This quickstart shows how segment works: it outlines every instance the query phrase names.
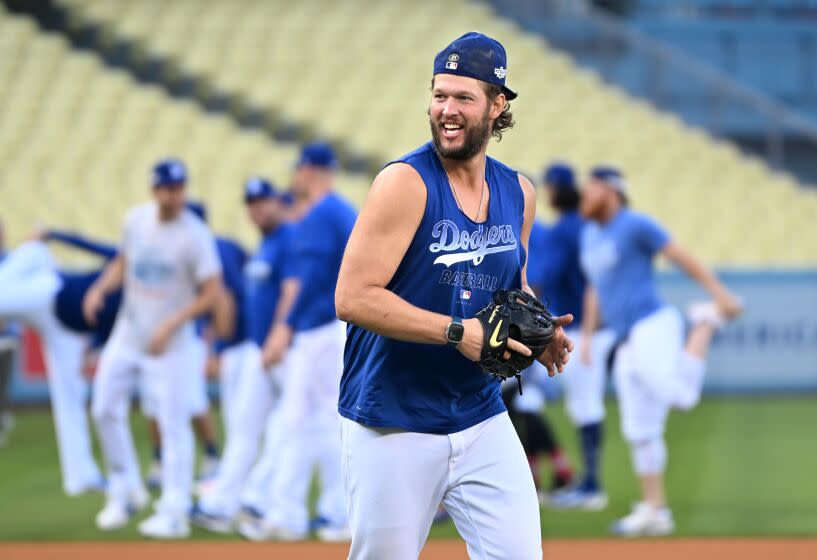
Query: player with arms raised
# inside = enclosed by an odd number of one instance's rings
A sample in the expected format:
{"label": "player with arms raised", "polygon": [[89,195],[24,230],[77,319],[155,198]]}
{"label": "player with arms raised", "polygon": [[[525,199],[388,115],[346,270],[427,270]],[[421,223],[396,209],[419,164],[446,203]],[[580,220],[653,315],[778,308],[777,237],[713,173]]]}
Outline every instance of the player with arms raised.
{"label": "player with arms raised", "polygon": [[[348,244],[338,281],[336,304],[339,317],[349,323],[339,407],[342,418],[343,460],[353,538],[350,559],[416,559],[425,541],[438,504],[442,501],[466,541],[471,558],[541,558],[541,542],[538,500],[526,458],[500,397],[500,384],[474,364],[483,357],[483,345],[496,346],[496,331],[487,332],[474,314],[489,302],[495,290],[527,287],[525,268],[528,240],[535,211],[535,191],[528,179],[486,155],[488,141],[513,125],[507,101],[517,96],[505,84],[507,63],[503,46],[480,33],[467,33],[445,48],[435,59],[429,115],[433,141],[387,166],[376,178]],[[572,344],[561,329],[572,317],[556,318],[555,336],[539,358],[553,375],[567,363]],[[509,337],[506,350],[529,356],[531,350]]]}

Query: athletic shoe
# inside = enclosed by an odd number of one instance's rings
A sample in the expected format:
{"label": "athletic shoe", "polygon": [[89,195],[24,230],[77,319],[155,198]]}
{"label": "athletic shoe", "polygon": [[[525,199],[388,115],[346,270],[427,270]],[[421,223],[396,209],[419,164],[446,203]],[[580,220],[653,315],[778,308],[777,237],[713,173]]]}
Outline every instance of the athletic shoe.
{"label": "athletic shoe", "polygon": [[228,516],[220,515],[208,512],[202,509],[200,505],[196,504],[190,514],[190,522],[194,525],[215,533],[224,534],[230,534],[234,532],[235,518]]}
{"label": "athletic shoe", "polygon": [[150,466],[146,478],[146,484],[148,489],[156,491],[161,490],[162,470],[161,464],[159,461],[153,460]]}
{"label": "athletic shoe", "polygon": [[315,533],[319,530],[330,525],[330,520],[322,515],[317,516],[312,518],[309,522],[309,526],[308,531],[311,533]]}
{"label": "athletic shoe", "polygon": [[720,329],[726,324],[726,319],[714,301],[705,301],[697,302],[690,305],[687,310],[687,316],[689,320],[693,325],[704,324],[710,324],[716,329]]}
{"label": "athletic shoe", "polygon": [[188,537],[190,533],[190,526],[186,515],[176,515],[163,512],[159,512],[140,523],[138,527],[140,534],[146,537],[156,539],[179,539]]}
{"label": "athletic shoe", "polygon": [[99,529],[103,531],[109,531],[118,529],[127,525],[130,521],[138,512],[146,507],[149,501],[149,495],[144,489],[140,489],[132,492],[129,500],[125,502],[117,500],[108,500],[104,508],[96,516],[96,524]]}
{"label": "athletic shoe", "polygon": [[242,505],[238,515],[238,522],[253,522],[262,520],[264,517],[264,512],[258,508],[251,505],[245,504]]}
{"label": "athletic shoe", "polygon": [[611,532],[616,535],[624,537],[653,536],[666,536],[674,532],[674,523],[671,511],[667,507],[656,509],[642,502],[635,505],[632,512],[612,525]]}
{"label": "athletic shoe", "polygon": [[238,527],[238,531],[241,536],[248,540],[257,542],[264,541],[298,541],[307,539],[307,534],[293,531],[285,527],[267,523],[262,519],[257,521],[245,521],[240,523]]}
{"label": "athletic shoe", "polygon": [[318,529],[316,532],[318,539],[324,542],[350,542],[352,538],[351,528],[347,525],[339,526],[328,525]]}
{"label": "athletic shoe", "polygon": [[608,506],[608,498],[606,494],[599,490],[588,490],[578,487],[563,491],[550,495],[547,505],[556,509],[576,509],[586,511],[602,511]]}

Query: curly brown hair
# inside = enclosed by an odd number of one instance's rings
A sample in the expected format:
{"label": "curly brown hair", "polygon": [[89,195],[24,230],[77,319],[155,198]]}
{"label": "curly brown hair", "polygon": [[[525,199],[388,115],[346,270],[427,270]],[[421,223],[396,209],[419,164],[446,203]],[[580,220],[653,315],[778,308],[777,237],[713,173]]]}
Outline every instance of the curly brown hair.
{"label": "curly brown hair", "polygon": [[[502,111],[492,124],[492,135],[499,141],[501,141],[503,133],[513,127],[515,123],[510,107],[510,102],[506,100]],[[489,100],[489,105],[494,102],[497,96],[503,93],[501,86],[487,82],[482,82],[483,88]]]}

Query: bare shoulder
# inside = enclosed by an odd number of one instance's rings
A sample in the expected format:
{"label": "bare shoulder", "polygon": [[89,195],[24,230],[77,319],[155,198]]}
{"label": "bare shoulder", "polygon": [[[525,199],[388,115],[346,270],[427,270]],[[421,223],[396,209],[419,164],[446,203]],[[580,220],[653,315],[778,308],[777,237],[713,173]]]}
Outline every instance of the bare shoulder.
{"label": "bare shoulder", "polygon": [[414,222],[417,215],[421,217],[424,211],[427,197],[426,187],[418,172],[408,164],[396,163],[388,166],[381,171],[374,180],[360,215],[365,216],[373,213],[378,216],[385,216],[389,219],[409,220]]}
{"label": "bare shoulder", "polygon": [[381,170],[374,180],[372,187],[372,191],[386,191],[391,194],[400,195],[421,195],[425,198],[426,190],[425,185],[419,173],[412,166],[401,162],[390,164]]}

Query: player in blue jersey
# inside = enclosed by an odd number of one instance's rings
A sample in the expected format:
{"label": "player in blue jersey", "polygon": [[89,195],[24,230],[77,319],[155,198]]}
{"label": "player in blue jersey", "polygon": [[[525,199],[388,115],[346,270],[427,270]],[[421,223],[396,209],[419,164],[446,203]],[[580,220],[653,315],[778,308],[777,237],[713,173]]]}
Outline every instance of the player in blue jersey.
{"label": "player in blue jersey", "polygon": [[[535,213],[535,191],[530,181],[486,154],[490,136],[500,137],[514,123],[507,103],[517,95],[505,86],[507,63],[504,49],[497,41],[478,33],[467,33],[442,50],[435,58],[429,113],[432,141],[387,166],[376,178],[347,246],[335,300],[339,317],[349,323],[339,404],[342,431],[344,472],[352,533],[351,559],[416,559],[425,541],[438,504],[442,501],[466,542],[470,558],[541,559],[541,532],[538,501],[529,466],[500,396],[500,384],[473,362],[480,359],[484,336],[480,321],[472,316],[489,302],[495,289],[528,288],[525,267],[529,236]],[[573,344],[558,327],[552,342],[539,358],[552,374],[562,370]],[[511,339],[508,348],[529,356],[530,349]],[[556,319],[559,326],[570,323],[570,316]]]}
{"label": "player in blue jersey", "polygon": [[312,467],[317,465],[321,483],[321,494],[317,509],[326,522],[316,530],[319,538],[330,541],[348,539],[347,515],[344,496],[337,410],[338,390],[342,369],[345,331],[335,312],[334,293],[344,249],[356,217],[355,208],[333,191],[337,163],[333,150],[328,144],[315,143],[304,146],[297,164],[292,186],[293,192],[303,206],[303,215],[295,229],[293,255],[299,286],[298,295],[285,321],[274,328],[264,357],[266,363],[280,363],[286,356],[291,374],[284,382],[280,410],[276,413],[280,431],[287,436],[281,439],[278,468],[273,477],[269,509],[261,522],[242,524],[241,533],[248,538],[292,540],[306,538],[309,527],[307,500]]}
{"label": "player in blue jersey", "polygon": [[[575,319],[567,333],[577,344],[576,354],[582,355],[579,327],[583,321],[582,313],[586,282],[579,261],[579,240],[584,222],[578,212],[580,196],[574,170],[564,163],[554,163],[546,169],[543,179],[548,203],[557,216],[543,243],[538,273],[542,281],[542,293],[548,295],[553,313],[571,313]],[[606,363],[614,338],[610,330],[603,329],[594,331],[592,343],[593,354],[590,358],[572,360],[563,379],[567,412],[579,434],[583,463],[583,478],[569,491],[556,493],[550,496],[550,504],[557,507],[571,507],[590,510],[600,510],[607,506],[607,497],[601,486],[599,473],[602,444]]]}
{"label": "player in blue jersey", "polygon": [[61,242],[103,257],[107,261],[116,255],[115,247],[92,241],[70,233],[54,231],[43,231],[8,255],[0,266],[0,318],[17,318],[37,330],[42,342],[46,363],[64,491],[71,496],[103,488],[103,480],[93,455],[86,411],[88,387],[83,375],[83,356],[88,345],[98,347],[106,341],[111,331],[121,298],[121,292],[111,293],[105,300],[96,323],[91,325],[83,316],[81,305],[84,295],[102,271],[78,272],[59,270],[44,241]]}
{"label": "player in blue jersey", "polygon": [[242,300],[235,320],[245,338],[221,359],[222,386],[226,391],[223,397],[226,408],[226,444],[219,474],[200,499],[192,519],[195,524],[212,531],[224,533],[233,531],[240,512],[242,488],[258,455],[260,441],[269,416],[275,409],[281,389],[279,385],[288,368],[282,361],[264,358],[270,354],[269,340],[277,325],[284,324],[296,296],[299,283],[295,276],[291,254],[293,242],[293,227],[283,221],[284,209],[277,191],[267,179],[253,178],[245,183],[244,200],[248,215],[261,234],[262,240],[256,252],[246,263],[243,270]]}
{"label": "player in blue jersey", "polygon": [[[712,337],[723,321],[741,313],[741,303],[709,270],[671,238],[664,228],[650,218],[628,209],[627,184],[620,171],[610,167],[596,167],[582,191],[581,212],[589,221],[581,236],[581,264],[589,282],[582,331],[582,354],[588,354],[592,345],[592,329],[600,316],[614,330],[619,346],[613,366],[620,409],[622,432],[631,449],[632,463],[640,484],[642,499],[629,515],[612,525],[613,532],[622,536],[665,535],[674,531],[674,522],[665,497],[663,476],[667,459],[664,431],[668,413],[673,408],[685,410],[695,406],[700,397],[705,371],[705,360]],[[712,296],[713,301],[693,305],[689,311],[691,330],[685,338],[682,315],[660,297],[654,276],[654,259],[660,254],[683,270]]]}

